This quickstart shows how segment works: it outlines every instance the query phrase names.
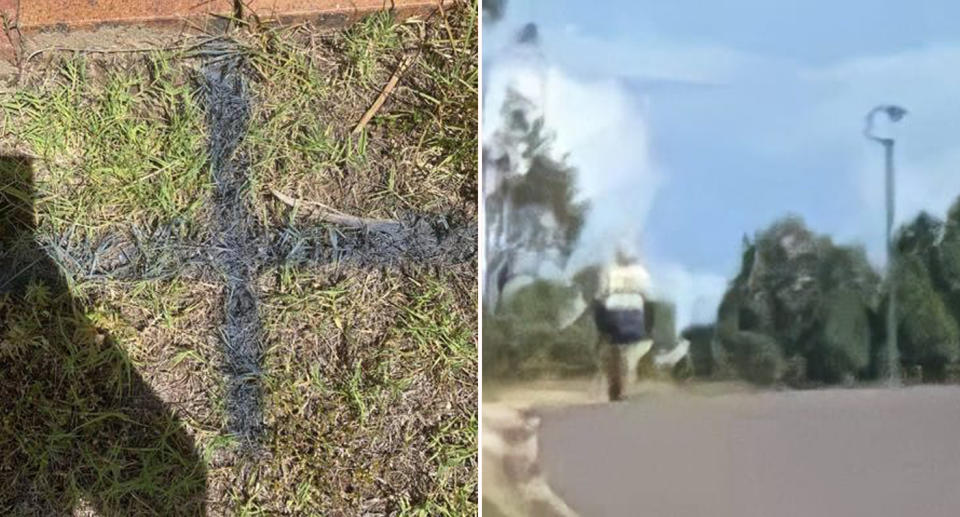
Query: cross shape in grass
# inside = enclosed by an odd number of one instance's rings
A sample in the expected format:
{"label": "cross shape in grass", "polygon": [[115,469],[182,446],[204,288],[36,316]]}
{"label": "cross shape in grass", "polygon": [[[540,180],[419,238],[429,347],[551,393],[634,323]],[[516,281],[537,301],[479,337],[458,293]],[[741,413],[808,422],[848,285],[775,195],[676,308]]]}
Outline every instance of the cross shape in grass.
{"label": "cross shape in grass", "polygon": [[227,48],[206,50],[207,62],[203,68],[203,91],[206,101],[209,163],[213,185],[210,237],[201,243],[180,237],[176,220],[146,236],[133,227],[130,239],[115,234],[82,246],[88,250],[79,260],[69,250],[70,236],[61,236],[62,242],[46,242],[48,254],[83,278],[145,279],[173,277],[188,267],[217,270],[224,281],[224,318],[220,335],[224,348],[228,429],[246,448],[256,448],[263,429],[260,363],[263,352],[263,331],[259,317],[256,281],[264,272],[277,268],[346,263],[361,267],[401,267],[407,263],[419,266],[463,264],[475,259],[477,250],[477,221],[449,221],[442,216],[412,215],[400,221],[358,218],[315,203],[299,201],[274,190],[271,195],[295,212],[320,223],[309,226],[288,225],[268,231],[253,213],[250,187],[249,162],[242,145],[250,117],[250,102],[244,82],[241,56]]}

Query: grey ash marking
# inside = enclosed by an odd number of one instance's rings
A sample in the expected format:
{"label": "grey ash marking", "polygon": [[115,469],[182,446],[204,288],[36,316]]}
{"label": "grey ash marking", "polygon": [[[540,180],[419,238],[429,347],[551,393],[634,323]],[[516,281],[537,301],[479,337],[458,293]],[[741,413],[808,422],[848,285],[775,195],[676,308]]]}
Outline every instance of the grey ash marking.
{"label": "grey ash marking", "polygon": [[476,257],[477,221],[451,221],[439,216],[421,216],[411,215],[397,225],[377,231],[358,229],[342,229],[322,226],[306,228],[285,228],[277,234],[270,247],[270,262],[275,265],[298,266],[317,265],[331,263],[345,263],[362,267],[394,267],[409,263],[424,265],[458,264],[467,262]]}
{"label": "grey ash marking", "polygon": [[225,349],[227,388],[228,430],[242,441],[243,446],[255,446],[263,428],[261,385],[262,330],[258,310],[258,301],[254,286],[260,262],[255,219],[251,212],[248,191],[248,159],[239,151],[250,117],[250,103],[238,57],[226,46],[218,53],[214,47],[211,53],[216,56],[205,64],[203,70],[209,132],[210,166],[214,187],[213,245],[209,251],[213,262],[225,279],[224,300],[225,320],[222,333]]}

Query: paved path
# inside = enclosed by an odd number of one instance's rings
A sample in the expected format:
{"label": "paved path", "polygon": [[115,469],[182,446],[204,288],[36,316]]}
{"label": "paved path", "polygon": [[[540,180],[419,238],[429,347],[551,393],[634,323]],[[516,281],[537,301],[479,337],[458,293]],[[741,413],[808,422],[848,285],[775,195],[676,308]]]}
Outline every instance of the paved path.
{"label": "paved path", "polygon": [[892,391],[873,389],[745,393],[706,396],[685,394],[638,396],[623,403],[574,406],[541,410],[540,462],[552,488],[583,516],[750,517],[851,517],[960,516],[960,387],[918,387]]}

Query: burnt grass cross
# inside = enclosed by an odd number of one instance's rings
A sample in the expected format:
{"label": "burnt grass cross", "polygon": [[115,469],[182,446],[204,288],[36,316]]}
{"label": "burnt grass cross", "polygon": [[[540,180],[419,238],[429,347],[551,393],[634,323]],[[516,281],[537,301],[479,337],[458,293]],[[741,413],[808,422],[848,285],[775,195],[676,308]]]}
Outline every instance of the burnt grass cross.
{"label": "burnt grass cross", "polygon": [[[259,316],[256,280],[265,272],[283,267],[312,267],[335,263],[361,267],[394,268],[460,264],[474,260],[477,252],[477,220],[450,221],[442,215],[409,214],[396,221],[368,220],[336,212],[326,214],[322,224],[300,227],[293,224],[270,230],[253,214],[249,177],[249,159],[242,146],[250,118],[251,98],[246,88],[242,56],[226,44],[208,48],[202,71],[202,89],[207,111],[209,165],[213,184],[211,221],[206,236],[186,235],[181,221],[170,221],[148,234],[134,227],[124,235],[113,233],[92,242],[72,242],[69,234],[44,243],[47,250],[72,277],[129,280],[166,279],[187,271],[216,272],[222,280],[224,313],[221,330],[226,384],[227,431],[239,440],[242,450],[258,451],[263,428],[261,368],[264,336]],[[296,204],[281,193],[274,193],[282,203]]]}

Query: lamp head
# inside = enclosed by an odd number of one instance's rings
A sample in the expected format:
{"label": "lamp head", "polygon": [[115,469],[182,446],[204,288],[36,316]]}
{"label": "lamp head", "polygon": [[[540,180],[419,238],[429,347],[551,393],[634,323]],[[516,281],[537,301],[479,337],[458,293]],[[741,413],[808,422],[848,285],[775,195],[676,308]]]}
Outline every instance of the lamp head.
{"label": "lamp head", "polygon": [[899,106],[893,105],[888,105],[883,108],[883,110],[888,116],[892,122],[896,122],[900,120],[908,113],[907,110]]}
{"label": "lamp head", "polygon": [[878,105],[867,113],[866,120],[866,124],[864,130],[864,136],[870,139],[887,145],[891,145],[893,140],[889,138],[880,137],[873,134],[874,118],[879,113],[885,113],[892,123],[896,123],[908,113],[906,109],[896,105]]}

